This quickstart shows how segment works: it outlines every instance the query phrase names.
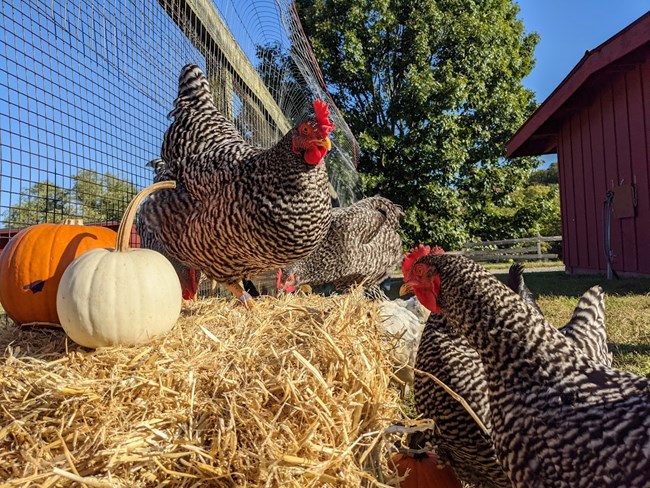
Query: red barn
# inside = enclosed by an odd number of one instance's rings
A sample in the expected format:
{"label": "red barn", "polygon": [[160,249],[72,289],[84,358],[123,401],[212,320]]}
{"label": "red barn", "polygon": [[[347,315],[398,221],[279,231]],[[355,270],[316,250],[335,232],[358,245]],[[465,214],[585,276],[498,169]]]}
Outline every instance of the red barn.
{"label": "red barn", "polygon": [[570,73],[508,142],[507,157],[529,156],[557,153],[559,174],[563,238],[563,257],[568,273],[601,273],[607,270],[609,256],[614,272],[626,275],[650,275],[650,11],[597,48],[587,52]]}

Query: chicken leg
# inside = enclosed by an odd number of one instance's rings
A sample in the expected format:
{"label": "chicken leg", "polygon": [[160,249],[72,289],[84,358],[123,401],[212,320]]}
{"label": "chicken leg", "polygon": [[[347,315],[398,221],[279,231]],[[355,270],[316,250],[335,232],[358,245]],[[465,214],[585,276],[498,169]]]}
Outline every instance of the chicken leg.
{"label": "chicken leg", "polygon": [[243,282],[239,281],[238,283],[226,283],[225,286],[229,289],[231,293],[239,299],[241,303],[245,305],[249,309],[254,309],[256,306],[255,302],[251,295],[247,292],[245,290],[243,286]]}

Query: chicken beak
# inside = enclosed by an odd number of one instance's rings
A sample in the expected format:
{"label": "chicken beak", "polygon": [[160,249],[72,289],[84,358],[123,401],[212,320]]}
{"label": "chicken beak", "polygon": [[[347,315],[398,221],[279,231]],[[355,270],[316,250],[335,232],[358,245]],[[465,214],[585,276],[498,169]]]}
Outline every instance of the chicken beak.
{"label": "chicken beak", "polygon": [[320,140],[318,143],[321,147],[325,147],[329,152],[331,149],[331,141],[329,137],[326,137],[326,138]]}
{"label": "chicken beak", "polygon": [[404,282],[400,288],[399,292],[400,296],[404,296],[408,294],[413,293],[413,289],[411,283],[409,282]]}

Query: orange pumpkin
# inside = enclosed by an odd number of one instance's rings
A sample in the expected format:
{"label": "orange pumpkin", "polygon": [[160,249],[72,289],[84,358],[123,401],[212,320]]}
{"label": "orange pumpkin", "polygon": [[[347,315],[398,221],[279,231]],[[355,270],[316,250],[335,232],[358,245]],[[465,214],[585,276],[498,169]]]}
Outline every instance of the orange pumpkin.
{"label": "orange pumpkin", "polygon": [[452,468],[449,467],[439,468],[437,456],[433,453],[411,454],[396,453],[392,459],[397,468],[397,471],[400,477],[404,476],[408,470],[408,476],[398,485],[402,488],[462,488],[461,482],[456,476]]}
{"label": "orange pumpkin", "polygon": [[62,274],[70,263],[78,256],[91,249],[98,248],[111,248],[115,246],[117,234],[112,229],[96,226],[84,226],[80,220],[74,221],[68,220],[61,224],[37,224],[21,230],[12,238],[0,254],[0,303],[9,317],[19,324],[59,325],[56,303],[57,291]]}

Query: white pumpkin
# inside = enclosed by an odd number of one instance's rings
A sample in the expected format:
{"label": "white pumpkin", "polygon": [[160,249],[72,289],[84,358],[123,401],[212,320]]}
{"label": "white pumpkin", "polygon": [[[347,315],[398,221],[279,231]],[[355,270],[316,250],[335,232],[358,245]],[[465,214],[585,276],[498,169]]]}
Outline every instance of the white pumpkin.
{"label": "white pumpkin", "polygon": [[181,286],[173,266],[162,254],[148,249],[128,249],[129,234],[137,208],[144,198],[157,189],[175,187],[175,182],[160,182],[146,188],[136,196],[127,208],[119,228],[116,249],[96,249],[83,254],[71,263],[62,276],[57,295],[57,309],[62,327],[72,340],[85,347],[94,348],[108,346],[140,344],[167,333],[177,321],[181,308]]}

